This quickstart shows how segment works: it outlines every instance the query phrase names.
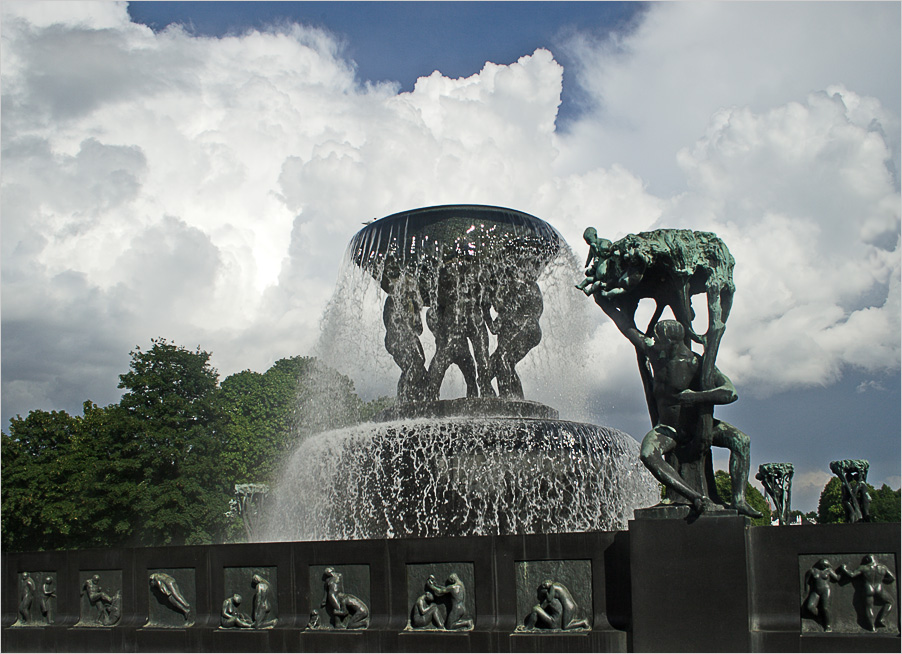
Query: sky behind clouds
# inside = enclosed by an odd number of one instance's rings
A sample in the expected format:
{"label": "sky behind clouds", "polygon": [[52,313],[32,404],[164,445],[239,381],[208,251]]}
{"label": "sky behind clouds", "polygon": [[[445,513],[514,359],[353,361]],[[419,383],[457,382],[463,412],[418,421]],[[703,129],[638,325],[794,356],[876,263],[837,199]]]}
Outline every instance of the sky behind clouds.
{"label": "sky behind clouds", "polygon": [[[736,259],[737,296],[717,363],[739,389],[740,401],[717,413],[751,435],[753,464],[789,460],[796,466],[795,505],[813,509],[833,458],[867,458],[872,463],[871,482],[900,485],[900,192],[900,5],[896,3],[200,3],[12,2],[2,4],[2,421],[37,408],[80,412],[81,402],[113,403],[131,349],[158,335],[211,351],[221,377],[248,368],[262,372],[279,358],[314,352],[345,246],[364,221],[413,207],[448,203],[479,203],[514,207],[553,223],[583,260],[582,230],[591,224],[610,239],[661,226],[710,230],[723,237]],[[589,407],[559,407],[568,418],[597,420],[641,438],[649,426],[632,348],[588,299],[569,321],[589,338],[581,380]],[[395,379],[373,388],[348,369],[362,391],[389,392]]]}

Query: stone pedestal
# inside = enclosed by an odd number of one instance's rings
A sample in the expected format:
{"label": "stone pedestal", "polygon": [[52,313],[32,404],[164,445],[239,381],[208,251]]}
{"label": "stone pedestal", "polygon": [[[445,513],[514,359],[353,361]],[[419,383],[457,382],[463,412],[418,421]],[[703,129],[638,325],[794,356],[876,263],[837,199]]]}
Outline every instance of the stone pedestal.
{"label": "stone pedestal", "polygon": [[632,641],[630,649],[637,652],[686,651],[751,651],[749,607],[750,603],[747,564],[747,532],[749,519],[733,515],[704,515],[690,524],[681,519],[644,518],[637,511],[637,519],[629,522],[632,601]]}

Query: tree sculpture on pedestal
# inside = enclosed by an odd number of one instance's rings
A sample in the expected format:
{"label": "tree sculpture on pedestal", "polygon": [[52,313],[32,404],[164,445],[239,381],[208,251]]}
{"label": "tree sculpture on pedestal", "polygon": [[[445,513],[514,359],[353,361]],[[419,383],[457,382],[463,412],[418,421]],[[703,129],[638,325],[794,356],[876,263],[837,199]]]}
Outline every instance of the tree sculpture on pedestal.
{"label": "tree sculpture on pedestal", "polygon": [[[598,237],[596,229],[589,227],[583,235],[590,248],[585,280],[576,287],[590,295],[634,346],[653,428],[643,439],[641,454],[643,463],[667,489],[666,504],[690,504],[696,513],[724,508],[717,504],[710,454],[711,445],[730,449],[731,506],[738,512],[755,518],[761,515],[746,502],[745,491],[749,468],[749,438],[735,427],[713,417],[714,405],[733,403],[738,397],[730,380],[714,365],[735,290],[732,277],[734,261],[725,244],[714,233],[667,229],[629,235],[614,243]],[[692,294],[706,294],[708,317],[708,330],[701,336],[693,330]],[[635,313],[642,298],[653,299],[657,308],[643,333],[635,324]],[[676,320],[660,320],[668,306]],[[702,355],[690,349],[693,341],[703,347]]]}
{"label": "tree sculpture on pedestal", "polygon": [[789,524],[791,520],[791,485],[794,469],[792,463],[766,463],[760,465],[756,478],[761,482],[767,493],[773,500],[780,525]]}
{"label": "tree sculpture on pedestal", "polygon": [[266,503],[270,490],[267,484],[237,484],[234,486],[236,498],[230,501],[229,516],[240,516],[244,527],[248,542],[256,542],[260,536]]}

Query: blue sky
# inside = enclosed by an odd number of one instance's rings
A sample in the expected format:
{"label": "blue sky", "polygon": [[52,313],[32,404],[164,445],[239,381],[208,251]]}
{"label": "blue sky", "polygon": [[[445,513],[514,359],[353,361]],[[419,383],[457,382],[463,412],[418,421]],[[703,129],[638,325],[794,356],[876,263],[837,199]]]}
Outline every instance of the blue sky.
{"label": "blue sky", "polygon": [[128,11],[132,19],[159,30],[172,23],[187,25],[197,35],[217,36],[264,28],[277,22],[296,21],[327,29],[343,37],[348,57],[355,61],[360,79],[371,81],[391,80],[400,82],[402,90],[411,90],[416,79],[438,70],[449,77],[466,77],[479,71],[487,61],[506,65],[538,47],[555,48],[570,33],[578,29],[598,32],[626,30],[645,9],[644,3],[624,2],[233,2],[227,6],[214,2],[131,2]]}
{"label": "blue sky", "polygon": [[[812,510],[835,458],[869,458],[872,482],[900,486],[900,406],[899,239],[900,7],[897,3],[319,2],[9,2],[2,5],[2,291],[3,423],[34,408],[79,411],[85,398],[103,404],[118,400],[117,376],[127,368],[129,350],[159,335],[210,350],[222,377],[246,368],[262,371],[279,358],[323,351],[319,324],[339,278],[344,246],[363,221],[413,207],[447,203],[490,203],[525,210],[555,225],[583,260],[582,232],[590,224],[610,238],[665,226],[717,231],[736,257],[737,296],[717,363],[739,388],[740,401],[717,412],[751,436],[753,465],[791,460],[796,468],[795,506]],[[556,382],[526,381],[527,396],[559,407],[566,417],[613,425],[640,439],[649,426],[631,347],[589,301],[567,310],[572,349],[546,332],[547,348],[568,365],[544,370]],[[366,396],[390,392],[396,373],[391,360],[355,344],[347,360],[332,360]],[[554,396],[554,386],[582,391]],[[378,306],[371,342],[378,344]],[[358,361],[379,363],[368,372]]]}

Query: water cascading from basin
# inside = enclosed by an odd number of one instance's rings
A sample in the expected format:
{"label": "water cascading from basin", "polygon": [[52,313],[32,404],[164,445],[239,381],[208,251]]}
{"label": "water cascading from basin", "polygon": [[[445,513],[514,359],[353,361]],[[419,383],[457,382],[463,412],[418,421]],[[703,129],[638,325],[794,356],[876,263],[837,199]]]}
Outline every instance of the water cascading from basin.
{"label": "water cascading from basin", "polygon": [[574,532],[623,529],[636,507],[656,503],[658,489],[639,461],[637,441],[619,431],[571,421],[524,418],[418,418],[357,426],[320,433],[307,439],[288,462],[290,471],[278,488],[277,519],[273,520],[267,538],[273,540],[344,540],[348,539]]}
{"label": "water cascading from basin", "polygon": [[[352,378],[363,393],[394,377],[398,403],[371,423],[306,437],[288,461],[276,492],[266,540],[305,540],[565,532],[624,528],[634,509],[657,501],[657,486],[638,461],[638,442],[617,430],[559,419],[555,409],[525,398],[525,389],[577,406],[586,393],[579,370],[586,340],[585,323],[577,319],[583,307],[571,285],[579,275],[578,263],[559,233],[545,221],[518,211],[496,207],[465,205],[422,208],[371,222],[351,240],[346,258],[348,265],[324,319],[318,357]],[[456,390],[466,398],[446,399],[441,396]]]}

